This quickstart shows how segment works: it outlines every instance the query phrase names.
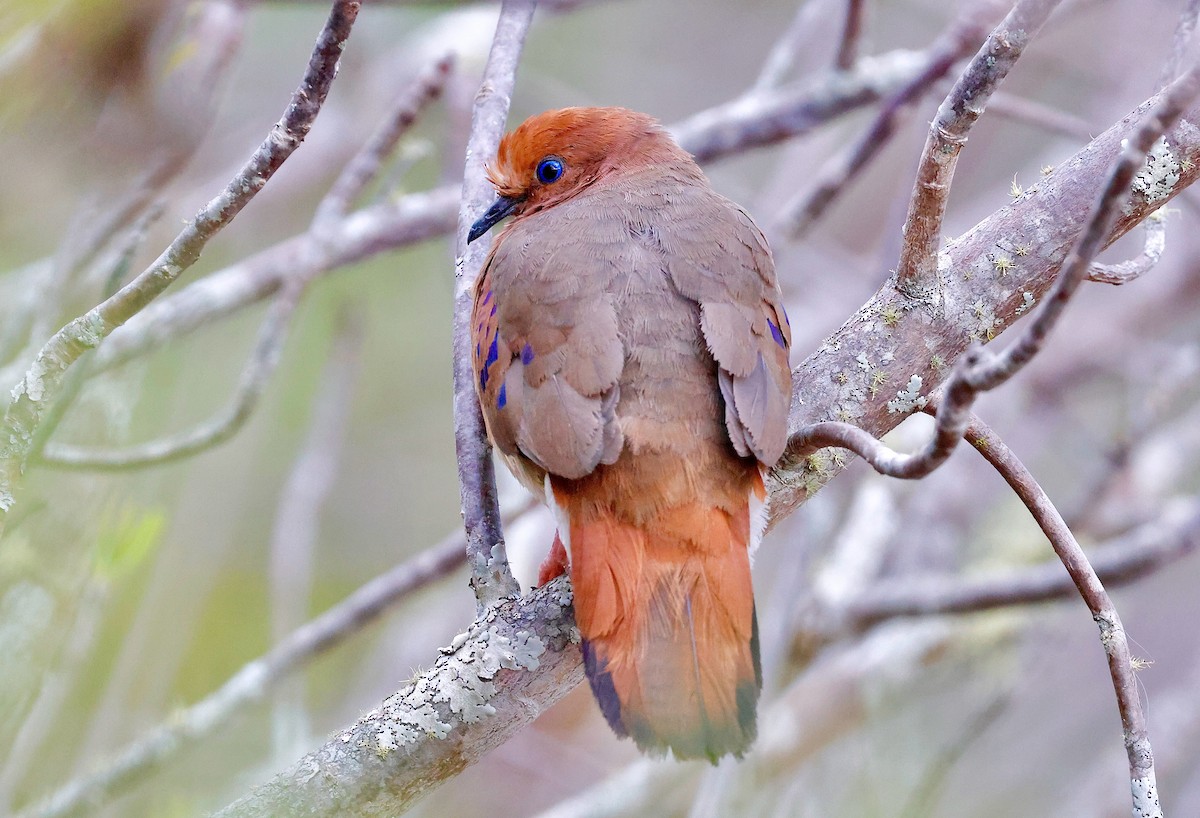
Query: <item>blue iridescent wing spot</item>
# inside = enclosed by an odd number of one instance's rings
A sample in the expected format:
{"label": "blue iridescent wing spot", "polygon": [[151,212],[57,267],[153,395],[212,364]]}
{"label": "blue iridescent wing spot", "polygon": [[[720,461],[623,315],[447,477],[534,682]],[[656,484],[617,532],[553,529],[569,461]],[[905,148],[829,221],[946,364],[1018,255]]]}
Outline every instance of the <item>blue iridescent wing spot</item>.
{"label": "blue iridescent wing spot", "polygon": [[773,339],[778,346],[786,351],[787,347],[786,342],[779,327],[772,321],[768,318],[768,322]]}

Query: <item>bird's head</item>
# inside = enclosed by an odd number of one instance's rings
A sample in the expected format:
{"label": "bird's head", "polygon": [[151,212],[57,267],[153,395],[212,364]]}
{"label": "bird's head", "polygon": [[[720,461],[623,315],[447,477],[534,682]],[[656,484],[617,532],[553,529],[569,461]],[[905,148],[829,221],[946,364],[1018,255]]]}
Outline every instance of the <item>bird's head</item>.
{"label": "bird's head", "polygon": [[467,236],[470,243],[506,217],[528,215],[572,197],[601,179],[624,168],[641,167],[668,157],[686,156],[655,119],[647,115],[616,107],[575,107],[544,112],[529,118],[501,140],[495,161],[488,166],[487,174],[499,196],[486,213],[475,222]]}

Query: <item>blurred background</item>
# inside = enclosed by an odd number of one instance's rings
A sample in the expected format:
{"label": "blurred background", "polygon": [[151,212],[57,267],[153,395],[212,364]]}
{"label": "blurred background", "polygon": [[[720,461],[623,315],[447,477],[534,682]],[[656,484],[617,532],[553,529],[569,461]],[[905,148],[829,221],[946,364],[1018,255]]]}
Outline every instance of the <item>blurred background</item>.
{"label": "blurred background", "polygon": [[[444,235],[329,271],[307,288],[261,402],[232,440],[179,462],[112,473],[32,467],[0,552],[0,663],[10,675],[49,673],[2,720],[25,724],[0,776],[0,815],[20,811],[214,690],[246,663],[286,632],[459,526],[450,383],[452,248]],[[934,476],[910,485],[853,466],[768,536],[755,565],[766,674],[763,763],[692,765],[640,761],[632,744],[613,738],[584,686],[507,744],[424,800],[413,816],[552,815],[971,816],[1129,814],[1120,725],[1095,627],[1080,600],[947,618],[895,621],[812,648],[810,612],[848,568],[841,556],[863,541],[875,543],[871,578],[987,573],[1045,561],[1051,552],[1025,509],[984,461],[965,448]],[[0,385],[7,391],[51,332],[101,299],[109,277],[145,268],[246,159],[284,110],[327,12],[325,3],[140,0],[5,0],[0,18]],[[1028,465],[1088,545],[1153,521],[1200,490],[1198,202],[1190,191],[1171,204],[1163,261],[1127,287],[1085,286],[1047,349],[1018,379],[982,400],[977,409]],[[538,13],[523,59],[509,122],[560,105],[615,104],[649,112],[670,125],[754,87],[767,54],[805,6],[785,84],[828,73],[845,14],[842,0],[665,3],[615,0]],[[366,2],[327,103],[306,142],[170,293],[307,231],[325,191],[421,69],[449,51],[457,60],[442,98],[419,117],[363,206],[459,179],[464,130],[497,15],[493,4]],[[981,118],[958,167],[945,230],[959,235],[1154,93],[1183,4],[1180,0],[1066,1],[1003,85],[1007,101]],[[383,617],[304,666],[276,695],[190,747],[117,800],[85,814],[186,817],[221,807],[393,693],[473,619],[475,603],[462,568],[403,600]],[[800,361],[884,282],[895,261],[915,164],[946,82],[918,102],[884,152],[800,240],[778,227],[785,204],[860,133],[875,109],[853,111],[802,137],[710,164],[713,185],[751,211],[774,245]],[[229,403],[269,307],[258,302],[86,380],[52,437],[54,443],[116,448],[162,437],[206,421]],[[1192,555],[1114,593],[1142,671],[1164,805],[1172,815],[1200,815],[1199,561]],[[48,286],[45,264],[69,265],[141,176],[161,166],[152,197],[162,212],[127,255]],[[926,49],[966,5],[938,0],[866,0],[862,54]],[[515,569],[528,585],[551,538],[551,524],[539,508],[508,528]],[[917,446],[929,427],[914,417],[888,438],[897,447]],[[1117,261],[1141,249],[1137,231],[1104,256]],[[505,504],[525,502],[504,474]],[[588,792],[614,774],[615,788]]]}

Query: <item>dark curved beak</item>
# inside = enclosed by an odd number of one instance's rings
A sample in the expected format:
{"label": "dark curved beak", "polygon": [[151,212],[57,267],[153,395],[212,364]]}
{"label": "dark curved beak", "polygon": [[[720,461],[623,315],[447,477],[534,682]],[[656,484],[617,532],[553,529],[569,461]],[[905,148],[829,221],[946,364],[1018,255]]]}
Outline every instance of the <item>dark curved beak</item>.
{"label": "dark curved beak", "polygon": [[518,199],[499,196],[484,214],[471,226],[467,239],[468,244],[479,238],[497,223],[512,213],[519,203]]}

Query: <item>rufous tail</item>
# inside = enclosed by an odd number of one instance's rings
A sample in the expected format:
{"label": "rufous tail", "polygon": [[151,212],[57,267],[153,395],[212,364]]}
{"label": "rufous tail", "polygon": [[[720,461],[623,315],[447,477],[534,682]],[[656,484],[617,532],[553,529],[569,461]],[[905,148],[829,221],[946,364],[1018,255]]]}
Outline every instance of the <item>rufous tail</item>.
{"label": "rufous tail", "polygon": [[631,736],[641,749],[660,753],[670,748],[677,758],[706,758],[714,762],[725,754],[743,755],[756,735],[756,705],[761,685],[758,638],[748,551],[750,506],[734,513],[696,503],[659,512],[655,518],[638,526],[606,516],[570,521],[571,576],[575,592],[575,616],[581,632],[587,676],[604,715],[616,734]]}

